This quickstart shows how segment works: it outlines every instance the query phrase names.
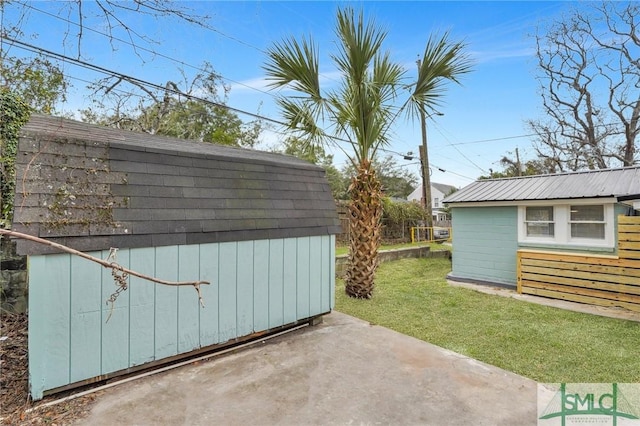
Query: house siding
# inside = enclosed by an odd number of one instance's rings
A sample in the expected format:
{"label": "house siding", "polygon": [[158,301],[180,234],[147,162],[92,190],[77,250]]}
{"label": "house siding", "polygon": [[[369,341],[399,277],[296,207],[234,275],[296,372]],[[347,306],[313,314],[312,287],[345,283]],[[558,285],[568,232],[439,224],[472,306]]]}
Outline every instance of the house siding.
{"label": "house siding", "polygon": [[[29,319],[29,373],[32,399],[38,400],[47,391],[85,380],[112,375],[140,365],[268,330],[330,312],[334,306],[335,264],[335,236],[309,236],[296,238],[123,249],[118,252],[117,262],[122,266],[158,278],[183,281],[206,280],[211,285],[201,285],[201,291],[205,307],[201,308],[195,291],[191,286],[175,287],[160,285],[135,277],[129,278],[129,288],[118,296],[113,306],[104,303],[116,289],[110,270],[88,260],[68,254],[33,255],[29,257],[30,312]],[[109,255],[108,250],[88,253],[103,259]]]}
{"label": "house siding", "polygon": [[457,208],[452,208],[453,244],[453,261],[451,278],[466,280],[480,280],[516,286],[516,252],[518,248],[517,227],[517,207],[473,207]]}

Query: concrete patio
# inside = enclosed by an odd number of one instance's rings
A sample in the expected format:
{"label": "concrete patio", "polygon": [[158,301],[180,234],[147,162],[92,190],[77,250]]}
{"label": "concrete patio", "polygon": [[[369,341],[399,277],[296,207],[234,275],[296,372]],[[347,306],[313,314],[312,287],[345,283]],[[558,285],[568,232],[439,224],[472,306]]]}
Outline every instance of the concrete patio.
{"label": "concrete patio", "polygon": [[242,425],[370,424],[479,425],[536,425],[536,382],[421,341],[334,311],[326,316],[323,324],[303,328],[241,350],[114,387],[101,394],[89,417],[77,423],[88,425]]}

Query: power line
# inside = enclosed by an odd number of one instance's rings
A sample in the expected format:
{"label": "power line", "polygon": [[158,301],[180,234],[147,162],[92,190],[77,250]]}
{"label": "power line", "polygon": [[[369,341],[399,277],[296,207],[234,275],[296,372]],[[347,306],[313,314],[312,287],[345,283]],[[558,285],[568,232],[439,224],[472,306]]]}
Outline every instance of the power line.
{"label": "power line", "polygon": [[[80,27],[94,33],[117,41],[130,46],[133,47],[134,51],[141,50],[162,58],[167,59],[178,64],[203,72],[209,72],[209,71],[197,66],[192,65],[183,61],[169,56],[157,51],[140,46],[134,43],[97,30],[93,28],[82,26],[80,24],[65,18],[37,8],[29,4],[23,4],[23,6],[75,26]],[[221,78],[232,83],[272,96],[274,96],[268,92],[221,75],[216,73]],[[258,50],[264,53],[262,50],[230,36],[226,36],[217,30],[211,28],[211,30],[235,41]]]}
{"label": "power line", "polygon": [[477,164],[463,153],[460,149],[457,148],[457,146],[452,145],[450,141],[448,139],[444,134],[438,125],[434,122],[434,126],[436,129],[450,146],[451,146],[464,158],[470,163],[484,173],[486,173],[486,171]]}
{"label": "power line", "polygon": [[286,123],[258,114],[243,110],[183,92],[174,88],[164,86],[112,70],[77,59],[39,47],[2,35],[1,38],[10,42],[24,49],[33,53],[41,53],[81,67],[119,78],[123,80],[150,87],[177,95],[183,96],[189,99],[205,103],[232,111],[236,113],[250,116],[254,118],[274,123],[287,127]]}
{"label": "power line", "polygon": [[464,142],[450,143],[449,144],[449,145],[454,146],[467,145],[471,144],[484,143],[504,140],[517,139],[527,137],[537,136],[537,134],[533,133],[529,134],[527,134],[521,135],[511,136],[496,138],[480,140]]}
{"label": "power line", "polygon": [[[128,82],[143,86],[147,86],[177,95],[185,97],[189,99],[208,104],[240,114],[247,115],[257,119],[277,124],[284,127],[288,127],[288,124],[278,120],[258,114],[243,110],[183,92],[175,88],[164,86],[135,77],[124,74],[96,65],[36,46],[2,35],[0,40],[6,40],[12,43],[12,45],[37,54],[39,53],[48,56],[56,58],[65,62],[69,62],[77,66],[112,76]],[[345,142],[351,144],[349,140],[326,134],[323,137],[339,142]],[[126,94],[137,96],[137,94],[121,91]],[[288,135],[282,132],[273,131],[277,134]]]}

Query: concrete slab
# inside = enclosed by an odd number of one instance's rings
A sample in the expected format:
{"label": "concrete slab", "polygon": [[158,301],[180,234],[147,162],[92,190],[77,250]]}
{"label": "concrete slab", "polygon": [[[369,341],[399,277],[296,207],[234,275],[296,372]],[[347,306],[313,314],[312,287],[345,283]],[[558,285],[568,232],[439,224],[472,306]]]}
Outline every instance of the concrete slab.
{"label": "concrete slab", "polygon": [[416,425],[536,425],[536,382],[424,342],[334,311],[322,324],[294,331],[235,353],[227,354],[196,365],[190,365],[109,389],[100,396],[89,417],[76,424],[86,425],[245,425],[312,425],[371,424]]}

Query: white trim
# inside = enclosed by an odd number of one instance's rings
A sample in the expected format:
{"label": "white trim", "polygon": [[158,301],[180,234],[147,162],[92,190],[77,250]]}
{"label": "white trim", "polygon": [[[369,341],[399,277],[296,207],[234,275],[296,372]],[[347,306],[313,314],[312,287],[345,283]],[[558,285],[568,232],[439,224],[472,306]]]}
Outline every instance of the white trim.
{"label": "white trim", "polygon": [[537,200],[500,201],[467,202],[453,203],[448,203],[444,202],[444,204],[448,204],[450,208],[465,207],[493,207],[516,206],[543,205],[574,204],[574,205],[581,204],[601,204],[618,203],[617,198],[613,197],[608,197],[606,198],[594,198],[572,199]]}
{"label": "white trim", "polygon": [[[586,247],[592,247],[613,248],[615,243],[615,238],[614,234],[615,228],[614,206],[613,203],[603,203],[601,198],[597,202],[584,200],[570,200],[562,204],[557,204],[548,202],[545,204],[553,207],[554,237],[531,237],[526,235],[526,226],[525,222],[526,214],[526,207],[531,206],[540,205],[540,203],[533,203],[518,206],[518,242],[522,244],[536,244],[551,245],[555,246],[560,245]],[[605,235],[605,239],[577,238],[571,238],[570,205],[595,204],[604,206],[604,215]]]}

